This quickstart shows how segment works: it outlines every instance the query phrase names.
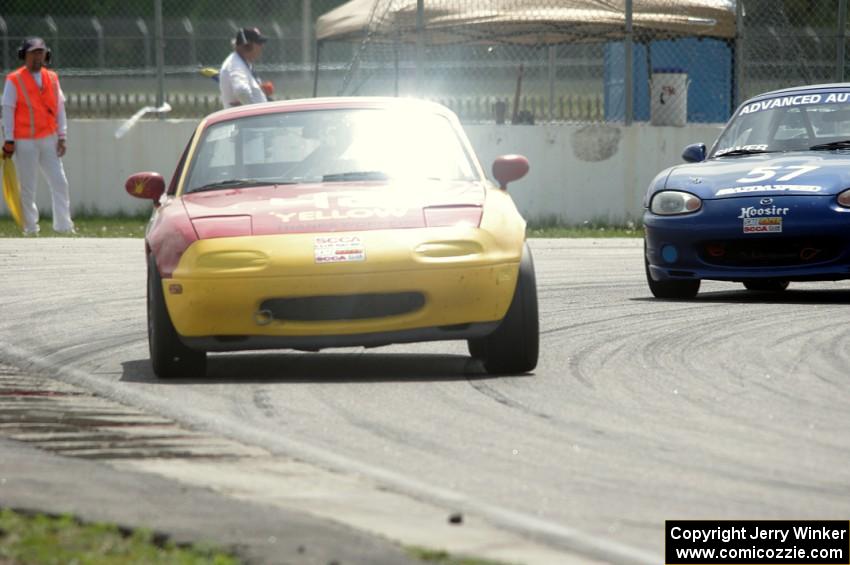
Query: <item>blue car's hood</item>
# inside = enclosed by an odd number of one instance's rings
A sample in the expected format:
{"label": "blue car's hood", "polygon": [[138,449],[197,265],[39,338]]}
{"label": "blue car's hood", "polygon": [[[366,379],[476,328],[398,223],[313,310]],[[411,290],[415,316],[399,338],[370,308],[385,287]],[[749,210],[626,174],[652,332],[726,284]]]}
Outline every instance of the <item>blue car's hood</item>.
{"label": "blue car's hood", "polygon": [[751,196],[762,194],[793,194],[832,195],[850,187],[850,154],[835,151],[813,152],[801,152],[772,153],[747,156],[720,158],[698,163],[677,166],[671,169],[664,188],[690,192],[703,199],[709,199]]}

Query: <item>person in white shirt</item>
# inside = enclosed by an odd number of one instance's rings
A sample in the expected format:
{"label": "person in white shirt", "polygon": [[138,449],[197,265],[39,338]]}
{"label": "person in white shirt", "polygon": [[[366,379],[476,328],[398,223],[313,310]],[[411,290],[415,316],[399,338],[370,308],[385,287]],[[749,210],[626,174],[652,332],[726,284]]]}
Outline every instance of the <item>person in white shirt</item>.
{"label": "person in white shirt", "polygon": [[57,232],[74,234],[75,231],[70,212],[69,186],[61,159],[66,151],[67,120],[65,110],[65,99],[56,73],[43,66],[50,61],[50,52],[42,38],[35,37],[25,39],[18,50],[18,57],[24,62],[23,66],[7,75],[2,98],[3,147],[2,158],[14,158],[21,187],[21,200],[25,235],[36,235],[39,231],[39,213],[36,203],[37,176],[39,168],[45,176],[52,193],[53,228]]}
{"label": "person in white shirt", "polygon": [[261,57],[267,38],[263,36],[258,28],[241,28],[233,41],[234,51],[224,61],[219,72],[219,83],[222,105],[226,108],[242,105],[266,102],[273,93],[273,85],[269,82],[260,82],[253,69],[253,64]]}

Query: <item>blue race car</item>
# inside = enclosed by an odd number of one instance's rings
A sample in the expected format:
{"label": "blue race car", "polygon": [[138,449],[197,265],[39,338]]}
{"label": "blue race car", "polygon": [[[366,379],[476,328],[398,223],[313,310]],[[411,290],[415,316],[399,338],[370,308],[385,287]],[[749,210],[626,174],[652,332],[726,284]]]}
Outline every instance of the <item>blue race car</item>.
{"label": "blue race car", "polygon": [[660,298],[694,298],[703,279],[742,282],[748,290],[783,291],[790,282],[850,279],[850,83],[800,87],[765,93],[742,103],[708,153],[703,143],[686,146],[682,156],[688,163],[663,170],[651,183],[644,201],[646,279],[653,295]]}

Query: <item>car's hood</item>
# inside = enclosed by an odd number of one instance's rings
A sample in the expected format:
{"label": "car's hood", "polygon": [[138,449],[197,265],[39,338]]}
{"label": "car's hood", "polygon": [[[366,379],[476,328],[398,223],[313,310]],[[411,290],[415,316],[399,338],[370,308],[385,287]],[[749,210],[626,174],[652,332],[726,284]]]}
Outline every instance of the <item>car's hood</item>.
{"label": "car's hood", "polygon": [[681,165],[673,168],[665,184],[666,189],[685,190],[705,199],[751,196],[759,194],[797,194],[832,195],[850,187],[850,156],[846,152],[794,152],[721,158],[693,164]]}
{"label": "car's hood", "polygon": [[182,200],[200,238],[234,235],[269,235],[283,233],[332,232],[425,227],[425,208],[460,206],[482,206],[485,198],[484,185],[478,182],[400,181],[381,181],[266,186],[213,191],[184,195]]}

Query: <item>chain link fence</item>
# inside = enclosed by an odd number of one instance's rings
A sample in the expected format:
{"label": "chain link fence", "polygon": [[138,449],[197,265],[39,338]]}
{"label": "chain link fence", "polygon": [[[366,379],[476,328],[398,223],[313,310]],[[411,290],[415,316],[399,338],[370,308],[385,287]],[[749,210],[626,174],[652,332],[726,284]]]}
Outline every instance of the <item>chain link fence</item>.
{"label": "chain link fence", "polygon": [[[25,36],[40,35],[48,42],[66,93],[70,117],[125,117],[157,100],[161,72],[164,95],[173,108],[171,116],[201,116],[220,107],[216,82],[199,71],[206,67],[217,68],[230,51],[236,29],[256,25],[270,38],[256,71],[275,84],[279,99],[322,95],[415,95],[447,103],[466,121],[536,123],[553,121],[644,122],[660,125],[725,121],[742,99],[769,89],[844,80],[846,39],[847,0],[354,0],[248,0],[236,4],[219,0],[140,0],[133,2],[94,0],[47,0],[36,5],[26,0],[6,0],[0,13],[0,53],[5,73],[19,65],[15,50]],[[162,11],[163,67],[157,68],[157,1]]]}

